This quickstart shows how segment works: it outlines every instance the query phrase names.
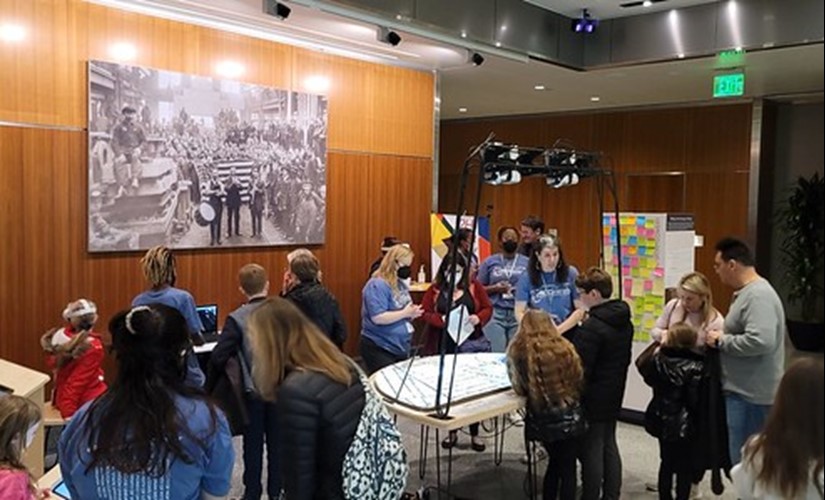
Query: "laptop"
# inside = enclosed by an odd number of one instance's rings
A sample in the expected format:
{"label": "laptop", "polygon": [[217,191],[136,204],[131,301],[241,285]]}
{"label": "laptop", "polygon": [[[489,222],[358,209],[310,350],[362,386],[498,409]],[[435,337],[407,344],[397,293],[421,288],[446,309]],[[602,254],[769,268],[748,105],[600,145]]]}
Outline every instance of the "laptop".
{"label": "laptop", "polygon": [[218,307],[216,304],[196,305],[197,312],[204,328],[200,332],[203,337],[205,342],[213,342],[217,340],[219,332],[218,329]]}

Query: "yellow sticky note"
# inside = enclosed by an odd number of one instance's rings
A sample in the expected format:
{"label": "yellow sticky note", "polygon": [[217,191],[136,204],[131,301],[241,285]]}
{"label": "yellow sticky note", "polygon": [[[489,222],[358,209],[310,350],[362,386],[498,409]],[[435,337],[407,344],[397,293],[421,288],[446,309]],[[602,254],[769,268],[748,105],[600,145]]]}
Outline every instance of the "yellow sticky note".
{"label": "yellow sticky note", "polygon": [[649,267],[639,268],[639,273],[638,275],[642,278],[646,279],[650,279],[652,275],[652,271]]}
{"label": "yellow sticky note", "polygon": [[647,219],[645,222],[645,227],[649,229],[654,229],[656,226],[655,222],[656,223],[655,219]]}
{"label": "yellow sticky note", "polygon": [[655,296],[664,296],[665,292],[665,288],[663,279],[659,278],[654,280],[653,285],[653,289],[651,293]]}
{"label": "yellow sticky note", "polygon": [[655,308],[655,303],[652,302],[648,300],[645,300],[644,309],[645,312],[650,312],[650,313],[654,312]]}
{"label": "yellow sticky note", "polygon": [[645,330],[649,330],[653,328],[655,325],[655,320],[654,318],[650,316],[646,316],[643,321],[643,326]]}
{"label": "yellow sticky note", "polygon": [[639,279],[634,279],[632,289],[632,295],[635,297],[640,297],[644,295],[644,284],[643,280]]}

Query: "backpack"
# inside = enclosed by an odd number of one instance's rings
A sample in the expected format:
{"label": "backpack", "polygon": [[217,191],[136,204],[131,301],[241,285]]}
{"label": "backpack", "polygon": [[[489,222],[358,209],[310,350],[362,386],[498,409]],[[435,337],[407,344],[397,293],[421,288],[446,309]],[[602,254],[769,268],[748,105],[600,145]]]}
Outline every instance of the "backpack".
{"label": "backpack", "polygon": [[398,499],[403,494],[409,469],[406,454],[399,431],[383,404],[381,399],[372,387],[363,371],[357,365],[360,380],[364,389],[365,403],[353,440],[344,458],[342,470],[344,495],[346,499],[371,500],[381,500]]}

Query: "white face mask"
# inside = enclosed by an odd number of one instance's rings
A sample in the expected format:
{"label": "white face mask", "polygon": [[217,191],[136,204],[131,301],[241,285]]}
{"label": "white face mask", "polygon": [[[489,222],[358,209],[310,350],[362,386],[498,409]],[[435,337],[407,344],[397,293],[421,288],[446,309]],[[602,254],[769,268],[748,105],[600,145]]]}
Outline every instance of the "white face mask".
{"label": "white face mask", "polygon": [[404,278],[406,279],[402,279],[398,280],[400,281],[406,285],[408,289],[411,286],[412,280],[411,278]]}
{"label": "white face mask", "polygon": [[41,422],[39,421],[32,426],[27,430],[26,435],[26,439],[24,448],[29,448],[33,442],[35,438],[36,433],[40,426]]}

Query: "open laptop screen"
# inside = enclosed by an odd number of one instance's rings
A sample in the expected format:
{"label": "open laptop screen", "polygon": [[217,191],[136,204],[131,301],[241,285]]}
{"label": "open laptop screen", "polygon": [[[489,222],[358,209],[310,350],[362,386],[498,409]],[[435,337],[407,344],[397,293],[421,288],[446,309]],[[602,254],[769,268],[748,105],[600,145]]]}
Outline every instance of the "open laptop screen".
{"label": "open laptop screen", "polygon": [[210,304],[206,305],[197,305],[197,311],[204,329],[200,333],[205,336],[214,335],[218,334],[217,322],[218,320],[218,306],[215,304]]}

